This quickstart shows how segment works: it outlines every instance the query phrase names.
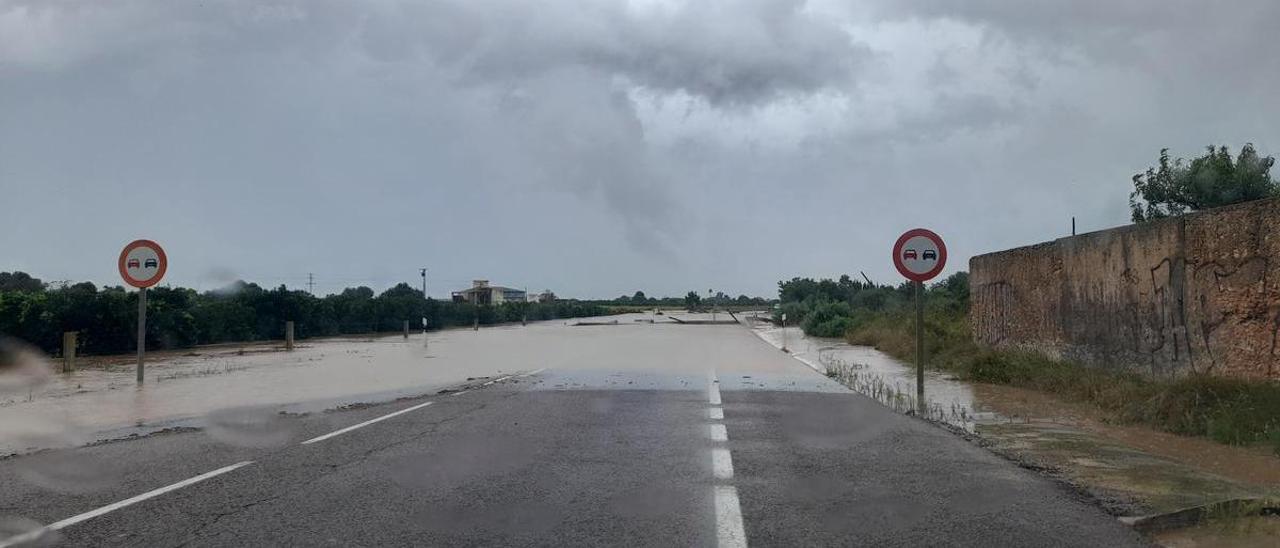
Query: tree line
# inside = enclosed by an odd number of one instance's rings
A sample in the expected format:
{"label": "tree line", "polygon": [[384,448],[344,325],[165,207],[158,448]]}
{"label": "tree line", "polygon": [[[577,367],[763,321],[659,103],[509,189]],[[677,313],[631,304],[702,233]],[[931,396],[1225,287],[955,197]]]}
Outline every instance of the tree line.
{"label": "tree line", "polygon": [[666,297],[658,298],[646,296],[643,291],[637,291],[632,295],[623,295],[608,301],[600,301],[601,303],[624,306],[640,306],[683,307],[693,310],[701,309],[704,305],[709,306],[713,304],[717,306],[768,306],[772,301],[759,297],[750,297],[744,294],[737,296],[736,298],[722,292],[717,292],[713,295],[704,298],[697,291],[690,291],[683,297]]}
{"label": "tree line", "polygon": [[[911,281],[895,285],[878,285],[855,280],[847,274],[837,279],[794,278],[778,282],[780,306],[774,310],[773,320],[780,324],[785,313],[787,325],[799,325],[807,335],[825,337],[842,337],[852,330],[868,322],[886,316],[906,313],[912,301],[913,289]],[[927,307],[931,315],[964,316],[969,307],[968,273],[961,271],[926,287],[925,294]]]}
{"label": "tree line", "polygon": [[[321,297],[282,286],[270,290],[253,283],[239,281],[219,290],[202,292],[180,287],[156,287],[148,290],[146,338],[148,347],[169,349],[204,344],[283,339],[285,321],[294,321],[297,338],[398,331],[407,319],[414,330],[422,330],[424,317],[428,329],[470,325],[477,320],[482,324],[604,315],[611,311],[603,305],[572,300],[560,300],[544,303],[506,302],[492,306],[425,299],[422,292],[403,282],[379,294],[367,287],[348,288],[339,293]],[[98,287],[88,281],[54,288],[22,272],[0,272],[0,334],[17,337],[50,353],[60,352],[62,332],[78,331],[78,351],[87,354],[124,353],[136,348],[137,292],[118,286]]]}

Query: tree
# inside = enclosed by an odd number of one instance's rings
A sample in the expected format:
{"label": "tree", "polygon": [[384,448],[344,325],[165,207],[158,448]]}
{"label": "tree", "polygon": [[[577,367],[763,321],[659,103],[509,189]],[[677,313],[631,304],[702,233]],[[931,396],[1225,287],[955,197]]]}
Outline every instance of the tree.
{"label": "tree", "polygon": [[1206,154],[1188,161],[1181,158],[1171,160],[1167,149],[1161,149],[1158,165],[1133,176],[1134,191],[1129,195],[1133,222],[1139,222],[1179,215],[1189,212],[1280,195],[1280,184],[1270,178],[1269,171],[1275,161],[1273,157],[1260,157],[1251,143],[1244,146],[1234,162],[1227,147],[1208,146]]}
{"label": "tree", "polygon": [[24,272],[16,271],[12,273],[6,272],[0,272],[0,291],[38,291],[44,289],[44,284],[40,279],[34,278]]}
{"label": "tree", "polygon": [[699,308],[701,303],[701,298],[696,291],[689,291],[684,299],[686,307],[690,310],[693,310]]}
{"label": "tree", "polygon": [[631,298],[632,303],[640,305],[646,304],[647,298],[643,291],[636,291],[634,295]]}

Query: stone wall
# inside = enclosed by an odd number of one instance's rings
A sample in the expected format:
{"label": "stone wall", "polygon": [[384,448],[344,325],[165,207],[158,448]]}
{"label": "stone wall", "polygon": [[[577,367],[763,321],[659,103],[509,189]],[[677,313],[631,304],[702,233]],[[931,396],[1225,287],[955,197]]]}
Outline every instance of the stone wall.
{"label": "stone wall", "polygon": [[1031,347],[1057,357],[1106,368],[1135,370],[1164,377],[1196,373],[1280,381],[1280,199],[1269,199],[1191,214],[1186,216],[1069,237],[1031,246],[973,257],[970,261],[973,333],[978,340],[996,347]]}

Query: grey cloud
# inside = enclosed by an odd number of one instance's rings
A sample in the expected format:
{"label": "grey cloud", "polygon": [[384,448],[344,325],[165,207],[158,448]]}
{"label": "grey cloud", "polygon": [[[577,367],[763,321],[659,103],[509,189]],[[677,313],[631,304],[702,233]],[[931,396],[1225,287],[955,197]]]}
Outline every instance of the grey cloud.
{"label": "grey cloud", "polygon": [[630,8],[621,3],[538,3],[469,0],[444,3],[439,11],[426,38],[432,54],[439,62],[461,68],[468,76],[485,81],[527,77],[569,65],[585,67],[625,78],[633,84],[665,92],[682,92],[705,99],[714,105],[754,104],[790,94],[806,94],[833,87],[842,89],[854,83],[857,69],[871,54],[834,23],[807,11],[802,0],[705,1],[647,9]]}
{"label": "grey cloud", "polygon": [[1147,165],[1162,145],[1188,155],[1207,142],[1255,141],[1263,152],[1280,152],[1280,121],[1272,98],[1280,73],[1274,50],[1275,3],[1192,4],[1025,2],[880,2],[876,15],[832,14],[800,1],[603,2],[256,0],[188,2],[0,0],[0,195],[23,206],[3,211],[14,230],[0,232],[1,270],[21,267],[43,277],[115,283],[113,256],[122,242],[145,235],[169,245],[174,283],[214,283],[229,276],[294,283],[312,271],[324,286],[416,280],[418,266],[431,266],[431,288],[465,284],[472,276],[553,289],[564,295],[679,294],[696,287],[768,295],[777,279],[863,270],[877,280],[896,280],[884,250],[901,229],[929,225],[947,236],[960,268],[967,254],[1060,236],[1076,214],[1083,229],[1124,223],[1128,176]]}

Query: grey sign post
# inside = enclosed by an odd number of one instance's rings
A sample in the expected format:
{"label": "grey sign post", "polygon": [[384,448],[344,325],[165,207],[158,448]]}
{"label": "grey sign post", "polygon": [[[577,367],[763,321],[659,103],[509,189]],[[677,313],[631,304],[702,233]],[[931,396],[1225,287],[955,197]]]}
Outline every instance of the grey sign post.
{"label": "grey sign post", "polygon": [[893,261],[896,268],[903,276],[914,283],[915,315],[916,369],[916,409],[918,414],[923,415],[927,410],[924,389],[924,370],[926,359],[924,348],[924,282],[936,277],[944,268],[947,254],[945,244],[939,235],[927,229],[919,228],[907,231],[900,236],[893,246]]}
{"label": "grey sign post", "polygon": [[125,246],[118,259],[119,273],[127,284],[139,289],[138,300],[137,349],[136,382],[140,385],[144,383],[146,332],[146,298],[147,288],[155,285],[162,279],[167,269],[167,256],[158,244],[150,240],[136,240]]}

